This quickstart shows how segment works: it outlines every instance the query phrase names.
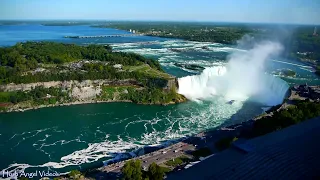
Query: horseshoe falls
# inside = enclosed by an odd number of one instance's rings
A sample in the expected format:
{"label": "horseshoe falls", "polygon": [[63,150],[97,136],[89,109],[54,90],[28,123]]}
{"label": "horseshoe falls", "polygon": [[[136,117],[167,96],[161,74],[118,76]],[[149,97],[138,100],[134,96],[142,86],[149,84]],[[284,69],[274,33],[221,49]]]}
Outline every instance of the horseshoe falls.
{"label": "horseshoe falls", "polygon": [[270,106],[281,104],[288,90],[289,86],[284,80],[266,73],[264,68],[266,60],[280,52],[282,48],[280,44],[273,42],[264,42],[257,45],[252,49],[248,51],[239,53],[240,52],[232,53],[226,66],[219,66],[206,68],[200,75],[196,75],[179,78],[179,93],[185,95],[188,99],[195,100],[200,100],[215,96],[222,96],[229,100],[243,101],[247,100],[263,104],[263,105]]}
{"label": "horseshoe falls", "polygon": [[[89,26],[51,26],[29,25],[17,26],[2,26],[1,31],[4,37],[0,45],[7,46],[23,40],[38,40],[33,37],[41,37],[41,40],[48,40],[84,45],[91,44],[111,44],[115,51],[136,53],[158,60],[165,71],[179,78],[179,92],[192,101],[180,104],[165,106],[148,106],[129,103],[111,103],[91,104],[46,108],[31,111],[0,114],[0,170],[25,170],[30,173],[36,170],[50,170],[64,173],[74,169],[84,169],[102,165],[103,161],[130,156],[130,152],[137,152],[139,148],[150,145],[167,143],[202,131],[245,121],[262,113],[262,107],[275,105],[281,103],[290,84],[297,83],[320,84],[318,77],[311,71],[309,65],[297,61],[277,58],[277,54],[281,52],[282,46],[275,42],[263,42],[248,50],[244,50],[233,46],[217,43],[187,41],[181,40],[152,37],[92,38],[74,39],[63,38],[64,35],[86,35],[119,34],[124,32],[112,29],[93,28]],[[297,73],[297,77],[286,77],[278,73],[284,69],[291,69]],[[186,68],[190,65],[197,65],[205,68],[202,72]],[[11,33],[12,39],[8,39],[8,28]],[[231,105],[227,102],[231,100],[236,100]],[[29,30],[22,32],[21,27]]]}

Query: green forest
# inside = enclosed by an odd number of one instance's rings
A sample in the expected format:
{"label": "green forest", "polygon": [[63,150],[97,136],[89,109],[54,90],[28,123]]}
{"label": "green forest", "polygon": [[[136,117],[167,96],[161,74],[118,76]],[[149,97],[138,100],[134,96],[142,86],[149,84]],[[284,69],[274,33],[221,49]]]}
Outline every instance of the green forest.
{"label": "green forest", "polygon": [[[166,88],[168,81],[174,78],[163,72],[158,61],[146,58],[137,54],[131,53],[113,52],[111,47],[107,45],[106,46],[98,45],[80,46],[72,44],[68,44],[49,42],[27,42],[25,43],[19,43],[12,47],[6,47],[0,48],[0,84],[4,87],[10,83],[23,84],[28,83],[58,81],[65,81],[76,80],[80,82],[84,80],[96,80],[105,79],[110,80],[115,84],[115,88],[121,89],[120,80],[130,80],[128,87],[122,89],[111,95],[106,95],[105,89],[115,89],[111,86],[104,87],[101,95],[96,95],[96,100],[105,101],[130,101],[135,103],[148,104],[166,104],[174,102],[181,102],[186,99],[182,96],[177,94],[175,88],[163,90]],[[79,100],[71,97],[71,91],[62,89],[61,87],[52,88],[46,88],[42,86],[25,91],[20,90],[7,92],[0,92],[0,108],[2,111],[19,103],[25,107],[44,105],[53,105],[71,102]]]}
{"label": "green forest", "polygon": [[[68,44],[49,42],[28,42],[24,43],[18,43],[12,47],[8,47],[0,48],[0,84],[15,83],[21,83],[40,82],[56,80],[72,80],[95,79],[121,79],[131,77],[141,77],[141,74],[135,73],[127,73],[125,72],[117,73],[113,65],[117,64],[133,66],[144,64],[146,64],[157,70],[162,71],[160,64],[156,61],[133,53],[113,52],[111,47],[107,45],[105,46],[99,45],[79,46],[72,44]],[[83,71],[68,71],[63,73],[59,73],[59,70],[63,69],[63,64],[85,59],[90,61],[94,60],[104,62],[108,62],[108,65],[102,66],[102,63],[95,65],[91,65],[97,67],[84,67]],[[43,66],[49,68],[51,64],[51,72],[40,72],[33,75],[30,71]]]}
{"label": "green forest", "polygon": [[166,172],[168,171],[167,168],[162,167],[153,162],[148,168],[146,171],[142,169],[141,161],[139,160],[133,161],[135,160],[131,160],[127,161],[121,170],[122,174],[122,180],[163,180]]}
{"label": "green forest", "polygon": [[138,33],[142,33],[146,35],[162,37],[169,38],[177,38],[194,41],[207,42],[214,42],[228,44],[235,44],[237,40],[241,39],[244,35],[252,32],[252,30],[244,26],[225,26],[227,25],[222,26],[210,25],[194,23],[172,23],[166,22],[168,23],[144,22],[128,22],[124,23],[111,23],[107,25],[103,25],[93,26],[101,28],[109,27],[126,30],[133,29],[137,31]]}
{"label": "green forest", "polygon": [[123,94],[121,95],[121,99],[128,99],[135,103],[152,104],[160,104],[172,102],[178,102],[183,101],[184,97],[181,95],[177,94],[175,90],[173,89],[169,91],[164,91],[158,88],[149,88],[141,90],[137,90],[133,88],[128,88],[128,92],[127,94]]}
{"label": "green forest", "polygon": [[49,88],[45,88],[41,86],[37,86],[29,91],[24,91],[4,92],[0,92],[0,103],[3,102],[20,103],[18,102],[28,101],[32,100],[35,104],[45,104],[46,102],[49,104],[54,104],[58,101],[65,100],[69,100],[70,98],[67,92],[64,91],[60,88],[55,88],[51,87]]}
{"label": "green forest", "polygon": [[288,126],[296,124],[312,118],[316,117],[320,115],[320,104],[316,102],[309,102],[299,101],[295,104],[296,105],[288,108],[289,109],[284,109],[280,111],[275,111],[273,115],[270,117],[266,117],[259,119],[254,122],[252,130],[248,132],[242,132],[241,136],[248,138],[251,138],[259,136],[275,131],[288,127]]}

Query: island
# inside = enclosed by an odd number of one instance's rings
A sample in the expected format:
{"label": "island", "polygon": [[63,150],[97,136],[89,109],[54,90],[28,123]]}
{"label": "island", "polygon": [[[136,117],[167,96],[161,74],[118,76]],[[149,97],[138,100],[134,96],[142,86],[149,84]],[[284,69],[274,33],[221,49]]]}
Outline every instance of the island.
{"label": "island", "polygon": [[285,76],[286,77],[296,77],[297,73],[294,71],[290,69],[284,68],[285,69],[281,69],[274,72],[275,75]]}
{"label": "island", "polygon": [[134,53],[114,52],[109,45],[96,45],[80,46],[73,44],[67,44],[51,42],[28,42],[24,43],[17,43],[16,46],[0,48],[0,112],[22,111],[44,107],[89,103],[110,102],[132,102],[142,104],[152,104],[167,105],[186,101],[185,97],[177,93],[178,84],[176,78],[166,73],[162,70],[158,61],[144,57]]}

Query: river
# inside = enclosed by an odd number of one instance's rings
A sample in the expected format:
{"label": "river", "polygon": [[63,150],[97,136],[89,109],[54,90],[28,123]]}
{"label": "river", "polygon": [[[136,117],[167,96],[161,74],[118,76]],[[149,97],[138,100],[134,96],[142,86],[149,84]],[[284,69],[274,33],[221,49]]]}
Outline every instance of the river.
{"label": "river", "polygon": [[[164,106],[152,106],[123,103],[88,104],[60,107],[46,108],[24,112],[0,114],[0,170],[27,169],[28,171],[46,169],[62,172],[66,172],[76,168],[86,168],[101,165],[103,161],[129,155],[119,153],[131,152],[146,145],[169,143],[174,140],[206,130],[241,122],[249,119],[261,113],[263,105],[249,101],[240,101],[230,104],[226,98],[219,96],[212,96],[204,100],[192,101],[176,105]],[[39,40],[81,44],[111,44],[115,51],[134,52],[157,59],[166,72],[178,77],[184,77],[190,75],[196,75],[200,72],[180,67],[174,63],[191,64],[196,64],[204,67],[223,66],[227,63],[226,58],[232,53],[246,51],[235,47],[216,43],[193,42],[175,39],[142,36],[128,37],[74,39],[64,38],[64,36],[81,36],[123,34],[130,32],[113,29],[93,28],[89,26],[45,26],[34,24],[26,24],[22,25],[0,25],[0,46],[10,46],[20,41]],[[312,72],[312,68],[298,61],[281,59],[269,59],[266,64],[266,72],[282,78],[289,84],[299,83],[320,84],[318,77]],[[286,77],[277,73],[282,69],[290,69],[298,73],[296,77]]]}

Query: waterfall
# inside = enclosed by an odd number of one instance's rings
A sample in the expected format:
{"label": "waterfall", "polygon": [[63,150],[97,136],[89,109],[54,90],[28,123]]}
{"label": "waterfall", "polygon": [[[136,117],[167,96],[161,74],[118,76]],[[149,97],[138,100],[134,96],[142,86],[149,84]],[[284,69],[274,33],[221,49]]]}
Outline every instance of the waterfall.
{"label": "waterfall", "polygon": [[284,80],[265,73],[264,68],[264,64],[269,57],[279,52],[282,48],[278,43],[268,42],[264,42],[264,43],[257,45],[252,49],[243,53],[233,53],[227,65],[225,66],[219,66],[207,68],[199,75],[196,75],[184,77],[178,79],[179,85],[178,93],[183,95],[192,100],[197,100],[206,99],[215,96],[223,96],[228,100],[234,100],[243,101],[248,100],[260,103],[264,105],[271,106],[281,104],[288,90],[289,86]]}
{"label": "waterfall", "polygon": [[277,77],[264,73],[258,74],[254,77],[259,77],[257,81],[253,81],[242,77],[238,77],[230,78],[231,77],[228,73],[226,67],[212,67],[210,68],[206,68],[200,75],[196,75],[184,77],[178,79],[179,86],[178,93],[182,94],[189,99],[193,100],[197,100],[206,99],[217,95],[224,96],[228,100],[234,100],[243,101],[248,100],[264,104],[264,105],[271,106],[281,104],[290,86],[283,80]]}

